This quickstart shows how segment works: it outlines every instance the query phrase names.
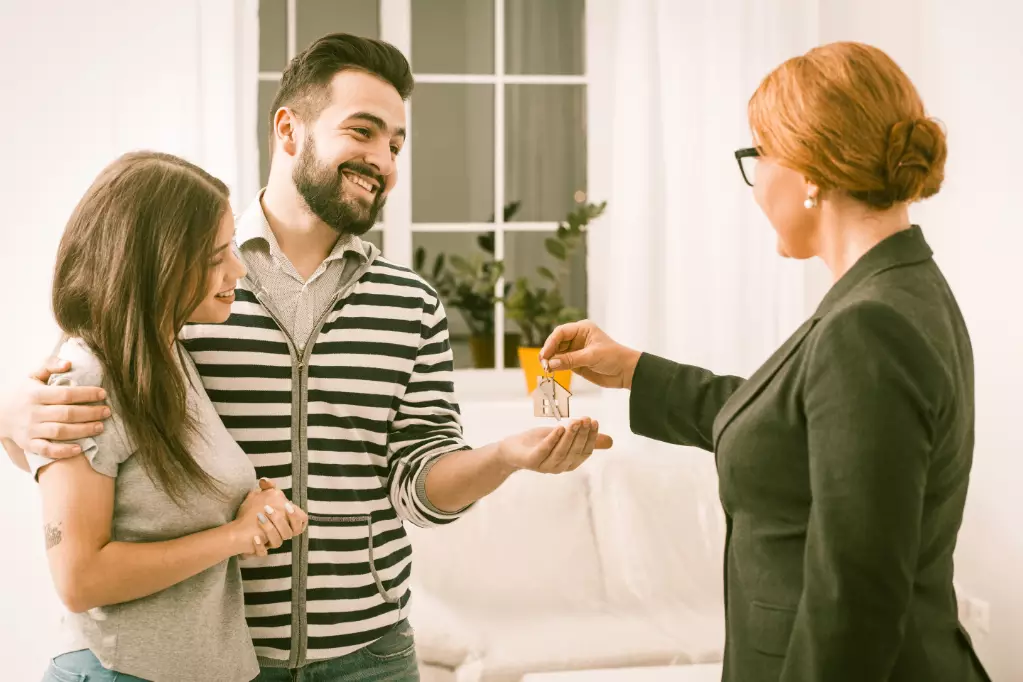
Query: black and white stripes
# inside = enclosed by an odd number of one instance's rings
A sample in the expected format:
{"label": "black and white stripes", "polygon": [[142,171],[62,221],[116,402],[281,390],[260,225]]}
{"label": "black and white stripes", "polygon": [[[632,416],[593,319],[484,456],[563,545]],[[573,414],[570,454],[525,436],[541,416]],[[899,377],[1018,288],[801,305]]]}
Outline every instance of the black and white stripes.
{"label": "black and white stripes", "polygon": [[459,515],[441,513],[428,503],[420,480],[426,464],[442,454],[466,448],[451,379],[452,361],[445,314],[435,292],[412,271],[378,258],[367,265],[355,283],[322,318],[322,325],[302,354],[274,319],[273,304],[248,280],[240,283],[230,319],[223,325],[188,325],[181,335],[227,428],[253,461],[258,475],[272,479],[311,516],[308,532],[262,559],[242,562],[247,617],[256,650],[264,664],[299,666],[309,661],[342,656],[370,643],[406,614],[411,549],[401,521],[426,526],[450,522]]}

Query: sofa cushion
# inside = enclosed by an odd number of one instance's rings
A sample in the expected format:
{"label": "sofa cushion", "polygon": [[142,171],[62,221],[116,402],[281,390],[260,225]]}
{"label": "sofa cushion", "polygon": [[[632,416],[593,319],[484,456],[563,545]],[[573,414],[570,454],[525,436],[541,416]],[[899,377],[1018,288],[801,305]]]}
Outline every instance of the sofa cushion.
{"label": "sofa cushion", "polygon": [[464,617],[455,614],[449,606],[421,586],[413,586],[409,620],[413,627],[417,656],[420,661],[453,670],[463,663],[471,653],[479,649],[479,641]]}
{"label": "sofa cushion", "polygon": [[589,608],[606,600],[598,553],[590,516],[587,475],[584,467],[575,472],[554,476],[520,471],[457,522],[436,528],[423,529],[406,526],[413,544],[413,581],[452,607],[474,607],[485,612],[494,611],[529,614],[536,619],[545,613]]}
{"label": "sofa cushion", "polygon": [[650,443],[647,452],[609,452],[607,457],[591,460],[593,520],[610,603],[615,607],[643,610],[650,604],[683,607],[720,615],[723,607],[722,571],[724,516],[719,499],[713,455],[697,449],[671,447]]}
{"label": "sofa cushion", "polygon": [[538,673],[525,676],[521,682],[720,682],[723,672],[721,663],[684,665],[675,666],[611,669],[553,673]]}
{"label": "sofa cushion", "polygon": [[425,664],[420,660],[418,667],[420,678],[420,682],[458,682],[455,672],[453,670],[443,667]]}
{"label": "sofa cushion", "polygon": [[517,682],[527,673],[638,666],[677,665],[720,661],[723,647],[724,628],[723,619],[683,611],[642,614],[578,613],[553,616],[510,618],[503,614],[495,614],[488,619],[482,616],[470,617],[470,622],[481,631],[482,647],[477,665],[480,682]]}

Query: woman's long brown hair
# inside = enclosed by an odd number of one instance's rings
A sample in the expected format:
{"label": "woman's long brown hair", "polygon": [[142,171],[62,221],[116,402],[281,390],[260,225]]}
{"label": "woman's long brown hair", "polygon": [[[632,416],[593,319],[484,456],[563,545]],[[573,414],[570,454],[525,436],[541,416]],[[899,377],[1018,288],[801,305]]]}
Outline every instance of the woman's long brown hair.
{"label": "woman's long brown hair", "polygon": [[102,171],[77,206],[68,223],[59,246],[53,282],[52,303],[56,321],[67,335],[81,337],[100,360],[117,412],[133,441],[134,455],[152,480],[178,502],[187,487],[216,495],[220,492],[216,482],[197,464],[188,447],[189,436],[200,435],[187,406],[188,381],[173,339],[206,295],[219,223],[230,208],[226,185],[193,164],[174,156],[155,152],[133,152],[119,158]]}

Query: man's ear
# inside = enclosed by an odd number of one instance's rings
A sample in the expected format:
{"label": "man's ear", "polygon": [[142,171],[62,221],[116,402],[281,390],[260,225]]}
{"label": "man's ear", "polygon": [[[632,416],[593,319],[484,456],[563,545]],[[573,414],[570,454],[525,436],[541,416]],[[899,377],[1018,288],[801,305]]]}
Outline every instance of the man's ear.
{"label": "man's ear", "polygon": [[301,124],[293,110],[288,107],[282,107],[275,112],[274,123],[274,128],[276,144],[287,154],[291,156],[296,156],[298,152],[298,141],[300,132]]}

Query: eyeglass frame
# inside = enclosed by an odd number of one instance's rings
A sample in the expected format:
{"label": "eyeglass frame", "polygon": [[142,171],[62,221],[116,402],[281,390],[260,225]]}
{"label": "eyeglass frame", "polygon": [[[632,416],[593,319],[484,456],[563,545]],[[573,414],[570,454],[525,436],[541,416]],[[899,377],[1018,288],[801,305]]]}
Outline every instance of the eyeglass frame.
{"label": "eyeglass frame", "polygon": [[739,149],[733,153],[739,166],[741,174],[745,183],[750,187],[755,186],[746,175],[742,160],[745,158],[761,158],[761,153],[759,149],[755,147]]}

